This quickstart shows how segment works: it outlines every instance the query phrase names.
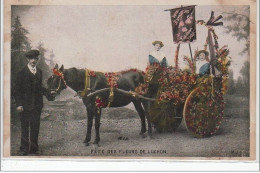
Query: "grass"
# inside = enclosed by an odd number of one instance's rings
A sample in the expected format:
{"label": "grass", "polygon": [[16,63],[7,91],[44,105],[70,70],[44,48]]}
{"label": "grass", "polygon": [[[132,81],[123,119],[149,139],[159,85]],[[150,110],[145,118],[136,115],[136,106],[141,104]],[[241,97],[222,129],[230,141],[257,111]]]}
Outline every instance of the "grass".
{"label": "grass", "polygon": [[249,106],[249,98],[241,96],[235,95],[226,95],[224,99],[225,103],[225,117],[234,118],[248,118],[250,117]]}

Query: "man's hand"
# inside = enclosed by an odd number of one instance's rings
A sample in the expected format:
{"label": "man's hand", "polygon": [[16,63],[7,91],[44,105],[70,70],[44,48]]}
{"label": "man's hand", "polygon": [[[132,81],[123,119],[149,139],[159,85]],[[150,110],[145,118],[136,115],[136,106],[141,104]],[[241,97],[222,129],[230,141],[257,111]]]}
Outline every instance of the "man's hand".
{"label": "man's hand", "polygon": [[17,110],[19,113],[23,111],[23,106],[19,106],[18,105]]}

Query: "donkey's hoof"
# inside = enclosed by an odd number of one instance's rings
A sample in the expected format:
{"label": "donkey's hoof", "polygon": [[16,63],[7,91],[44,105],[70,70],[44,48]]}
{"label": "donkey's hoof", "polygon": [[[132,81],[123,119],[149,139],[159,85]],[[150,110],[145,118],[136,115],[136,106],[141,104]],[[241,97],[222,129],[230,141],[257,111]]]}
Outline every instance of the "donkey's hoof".
{"label": "donkey's hoof", "polygon": [[141,135],[145,134],[146,131],[142,131],[138,134]]}
{"label": "donkey's hoof", "polygon": [[90,140],[86,140],[86,139],[82,142],[85,143],[89,143]]}
{"label": "donkey's hoof", "polygon": [[144,132],[142,135],[142,138],[146,138],[147,136],[146,132],[145,134]]}
{"label": "donkey's hoof", "polygon": [[84,142],[85,144],[85,146],[89,146],[89,142]]}
{"label": "donkey's hoof", "polygon": [[99,141],[96,140],[92,143],[95,145],[99,145]]}

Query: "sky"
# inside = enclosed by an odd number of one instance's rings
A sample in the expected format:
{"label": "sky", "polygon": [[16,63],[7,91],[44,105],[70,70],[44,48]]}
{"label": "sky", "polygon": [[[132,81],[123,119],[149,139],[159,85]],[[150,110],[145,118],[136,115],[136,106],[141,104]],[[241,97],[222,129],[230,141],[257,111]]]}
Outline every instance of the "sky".
{"label": "sky", "polygon": [[[12,10],[13,17],[17,15],[21,16],[21,23],[30,33],[28,36],[34,49],[36,48],[39,42],[42,42],[47,50],[46,56],[48,59],[51,49],[55,55],[55,60],[59,65],[63,64],[65,69],[73,67],[80,68],[87,68],[92,70],[105,72],[112,71],[119,71],[134,68],[145,70],[148,60],[148,54],[154,50],[152,42],[156,40],[162,41],[165,46],[161,49],[166,55],[169,64],[174,66],[174,55],[177,45],[173,43],[172,30],[170,16],[170,12],[163,10],[175,8],[178,6],[149,6],[145,5],[141,6],[90,6],[18,6]],[[245,46],[245,41],[238,42],[236,38],[231,36],[231,34],[225,34],[223,26],[219,26],[214,29],[219,38],[219,43],[220,47],[228,45],[232,62],[231,69],[233,70],[235,79],[240,75],[239,71],[243,65],[244,61],[248,59],[247,55],[239,55]],[[196,6],[196,20],[208,20],[210,16],[211,11],[215,11],[215,17],[225,11],[230,11],[234,9],[240,10],[244,8],[240,6]],[[203,49],[207,34],[207,28],[204,26],[197,25],[197,40],[191,43],[192,52],[194,53],[195,49]],[[190,53],[188,44],[181,44],[179,55],[179,62],[182,69],[187,65],[183,61],[183,56],[186,55],[190,56]],[[224,23],[225,26],[228,22]]]}

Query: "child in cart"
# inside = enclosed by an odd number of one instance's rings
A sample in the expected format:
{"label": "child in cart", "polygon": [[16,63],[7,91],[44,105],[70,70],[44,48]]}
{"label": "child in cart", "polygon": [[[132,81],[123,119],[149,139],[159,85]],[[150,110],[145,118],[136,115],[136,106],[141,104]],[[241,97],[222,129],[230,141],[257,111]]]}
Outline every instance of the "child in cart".
{"label": "child in cart", "polygon": [[202,76],[208,74],[210,74],[210,70],[209,55],[208,51],[204,50],[199,50],[201,51],[196,51],[195,55],[196,67],[196,73],[197,73]]}

